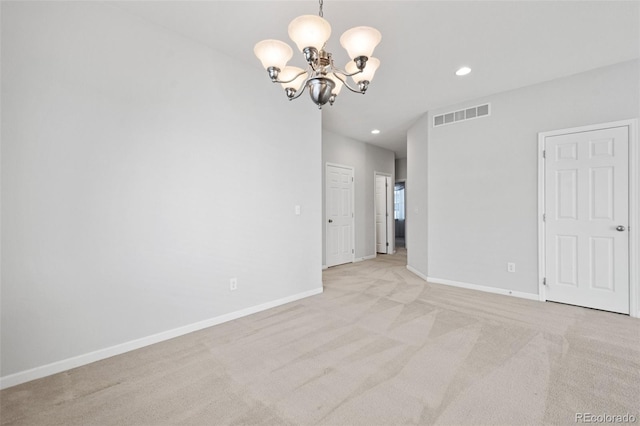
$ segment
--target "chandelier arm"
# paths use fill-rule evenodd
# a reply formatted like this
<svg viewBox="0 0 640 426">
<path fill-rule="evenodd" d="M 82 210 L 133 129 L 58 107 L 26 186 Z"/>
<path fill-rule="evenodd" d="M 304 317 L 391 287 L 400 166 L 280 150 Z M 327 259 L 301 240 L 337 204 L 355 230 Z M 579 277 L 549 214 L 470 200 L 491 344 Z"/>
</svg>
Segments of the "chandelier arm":
<svg viewBox="0 0 640 426">
<path fill-rule="evenodd" d="M 350 74 L 345 71 L 341 70 L 343 69 L 335 68 L 336 67 L 332 68 L 332 72 L 337 75 L 338 74 L 340 74 L 346 77 L 351 77 L 355 75 L 359 74 L 363 72 L 363 70 L 359 70 L 355 72 Z"/>
<path fill-rule="evenodd" d="M 334 73 L 334 74 L 338 80 L 339 79 L 346 88 L 355 93 L 361 94 L 365 93 L 363 91 L 354 89 L 347 83 L 346 79 L 342 79 L 339 74 Z M 353 75 L 357 74 L 359 73 L 355 73 Z"/>
<path fill-rule="evenodd" d="M 298 78 L 300 76 L 307 73 L 308 71 L 309 70 L 304 70 L 291 79 L 287 81 L 282 81 L 278 79 L 274 80 L 271 81 L 275 83 L 279 83 L 286 84 L 292 82 Z"/>
<path fill-rule="evenodd" d="M 306 88 L 306 84 L 298 91 L 297 91 L 293 97 L 287 98 L 291 101 L 296 99 L 300 97 L 303 92 L 304 94 L 304 92 Z"/>
<path fill-rule="evenodd" d="M 289 98 L 289 100 L 294 100 L 300 97 L 305 90 L 306 90 L 308 82 L 312 78 L 311 73 L 309 76 L 300 87 L 301 87 L 295 94 L 294 96 Z"/>
<path fill-rule="evenodd" d="M 309 66 L 313 72 L 316 72 L 318 70 L 316 66 L 317 65 L 317 61 L 314 61 L 309 63 Z"/>
</svg>

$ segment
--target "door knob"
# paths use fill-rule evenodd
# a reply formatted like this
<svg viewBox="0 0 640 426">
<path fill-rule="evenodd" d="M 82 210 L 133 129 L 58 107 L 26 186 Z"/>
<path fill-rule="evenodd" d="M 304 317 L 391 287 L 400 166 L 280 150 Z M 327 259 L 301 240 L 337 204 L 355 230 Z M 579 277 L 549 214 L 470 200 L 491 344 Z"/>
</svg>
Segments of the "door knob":
<svg viewBox="0 0 640 426">
<path fill-rule="evenodd" d="M 626 228 L 624 227 L 626 226 L 620 225 L 616 227 L 616 230 L 622 232 L 623 230 L 624 232 Z"/>
<path fill-rule="evenodd" d="M 331 223 L 334 221 L 331 219 L 329 219 L 328 222 Z"/>
</svg>

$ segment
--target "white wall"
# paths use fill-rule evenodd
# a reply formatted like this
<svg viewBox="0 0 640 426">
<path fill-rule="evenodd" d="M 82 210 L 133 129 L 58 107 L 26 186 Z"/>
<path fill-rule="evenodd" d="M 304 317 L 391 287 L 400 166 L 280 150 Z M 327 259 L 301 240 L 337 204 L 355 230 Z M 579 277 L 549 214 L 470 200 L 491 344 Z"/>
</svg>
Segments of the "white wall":
<svg viewBox="0 0 640 426">
<path fill-rule="evenodd" d="M 407 180 L 405 190 L 406 205 L 405 236 L 405 245 L 407 249 L 407 264 L 410 270 L 424 277 L 428 276 L 427 264 L 428 256 L 428 208 L 427 188 L 428 180 L 428 173 L 427 166 L 428 160 L 427 153 L 428 133 L 429 127 L 427 114 L 423 114 L 409 130 L 407 134 Z"/>
<path fill-rule="evenodd" d="M 321 116 L 312 104 L 289 103 L 269 82 L 258 63 L 251 67 L 99 2 L 2 2 L 2 276 L 1 373 L 2 377 L 293 295 L 321 290 Z M 229 278 L 238 277 L 238 291 L 229 292 Z M 294 216 L 294 205 L 302 205 L 302 215 Z M 227 83 L 229 76 L 243 85 Z"/>
<path fill-rule="evenodd" d="M 420 140 L 424 140 L 424 126 L 428 126 L 428 161 L 423 163 L 428 169 L 428 191 L 414 192 L 416 167 L 421 163 L 412 158 L 414 145 L 409 138 L 409 203 L 417 203 L 416 196 L 428 203 L 428 277 L 443 279 L 533 294 L 537 294 L 537 132 L 640 117 L 640 69 L 638 61 L 631 61 L 544 83 L 475 100 L 430 112 L 426 123 L 418 124 Z M 436 128 L 429 126 L 433 116 L 486 102 L 491 102 L 491 116 Z M 410 216 L 407 227 L 410 254 L 416 231 Z M 410 256 L 409 264 L 423 272 L 423 255 L 420 259 Z M 506 272 L 506 262 L 516 262 L 516 273 Z"/>
<path fill-rule="evenodd" d="M 356 260 L 375 255 L 375 172 L 385 173 L 394 176 L 395 161 L 393 152 L 328 131 L 324 129 L 322 137 L 323 173 L 323 200 L 325 195 L 324 184 L 324 164 L 329 163 L 351 166 L 355 169 L 354 180 L 355 198 L 354 202 L 355 224 L 355 256 Z M 325 260 L 326 254 L 325 250 L 326 236 L 323 231 L 323 264 L 326 264 Z M 325 210 L 323 205 L 323 225 L 325 222 Z"/>
</svg>

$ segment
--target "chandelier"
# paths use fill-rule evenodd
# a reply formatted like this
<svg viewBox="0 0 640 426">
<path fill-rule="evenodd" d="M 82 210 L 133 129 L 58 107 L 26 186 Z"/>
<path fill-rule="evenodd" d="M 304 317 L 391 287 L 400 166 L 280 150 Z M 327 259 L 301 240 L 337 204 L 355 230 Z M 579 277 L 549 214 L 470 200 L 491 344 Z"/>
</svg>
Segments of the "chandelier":
<svg viewBox="0 0 640 426">
<path fill-rule="evenodd" d="M 311 15 L 302 15 L 291 21 L 288 27 L 288 34 L 303 54 L 308 65 L 306 70 L 293 66 L 287 66 L 287 62 L 292 58 L 293 52 L 290 46 L 282 41 L 270 39 L 261 41 L 255 45 L 254 52 L 266 70 L 272 82 L 281 84 L 289 100 L 297 99 L 307 88 L 312 101 L 321 109 L 327 102 L 332 105 L 344 85 L 354 93 L 365 93 L 380 63 L 378 59 L 371 56 L 375 48 L 381 40 L 381 33 L 374 28 L 363 26 L 351 28 L 342 34 L 339 41 L 352 60 L 345 66 L 344 70 L 335 67 L 331 53 L 324 50 L 331 33 L 331 26 L 323 17 L 323 0 L 319 0 L 319 16 Z M 350 76 L 357 87 L 351 87 L 346 81 Z"/>
</svg>

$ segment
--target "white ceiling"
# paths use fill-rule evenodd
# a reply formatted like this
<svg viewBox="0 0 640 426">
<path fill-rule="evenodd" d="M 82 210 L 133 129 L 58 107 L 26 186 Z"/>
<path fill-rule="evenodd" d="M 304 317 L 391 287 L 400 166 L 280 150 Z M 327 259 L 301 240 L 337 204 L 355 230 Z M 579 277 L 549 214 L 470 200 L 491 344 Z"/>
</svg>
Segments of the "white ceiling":
<svg viewBox="0 0 640 426">
<path fill-rule="evenodd" d="M 331 23 L 333 32 L 327 47 L 340 67 L 349 60 L 339 44 L 339 37 L 346 29 L 361 25 L 373 26 L 382 32 L 383 38 L 374 54 L 382 63 L 366 95 L 362 96 L 343 90 L 335 105 L 323 108 L 323 127 L 349 137 L 393 150 L 398 158 L 406 157 L 406 131 L 416 118 L 428 110 L 487 95 L 533 84 L 640 57 L 640 2 L 634 1 L 365 1 L 324 0 L 324 17 Z M 317 1 L 288 1 L 131 1 L 110 3 L 152 22 L 223 52 L 256 69 L 256 78 L 263 78 L 266 86 L 270 84 L 265 72 L 253 54 L 253 45 L 262 39 L 275 38 L 287 42 L 296 50 L 287 33 L 288 22 L 302 14 L 317 14 Z M 460 65 L 468 65 L 474 70 L 466 77 L 455 77 L 454 72 Z M 315 108 L 309 99 L 303 97 L 296 101 L 306 108 Z M 303 58 L 296 52 L 291 64 L 303 67 Z M 382 131 L 377 137 L 369 133 L 374 127 Z M 284 96 L 274 98 L 273 102 L 287 102 Z"/>
</svg>

